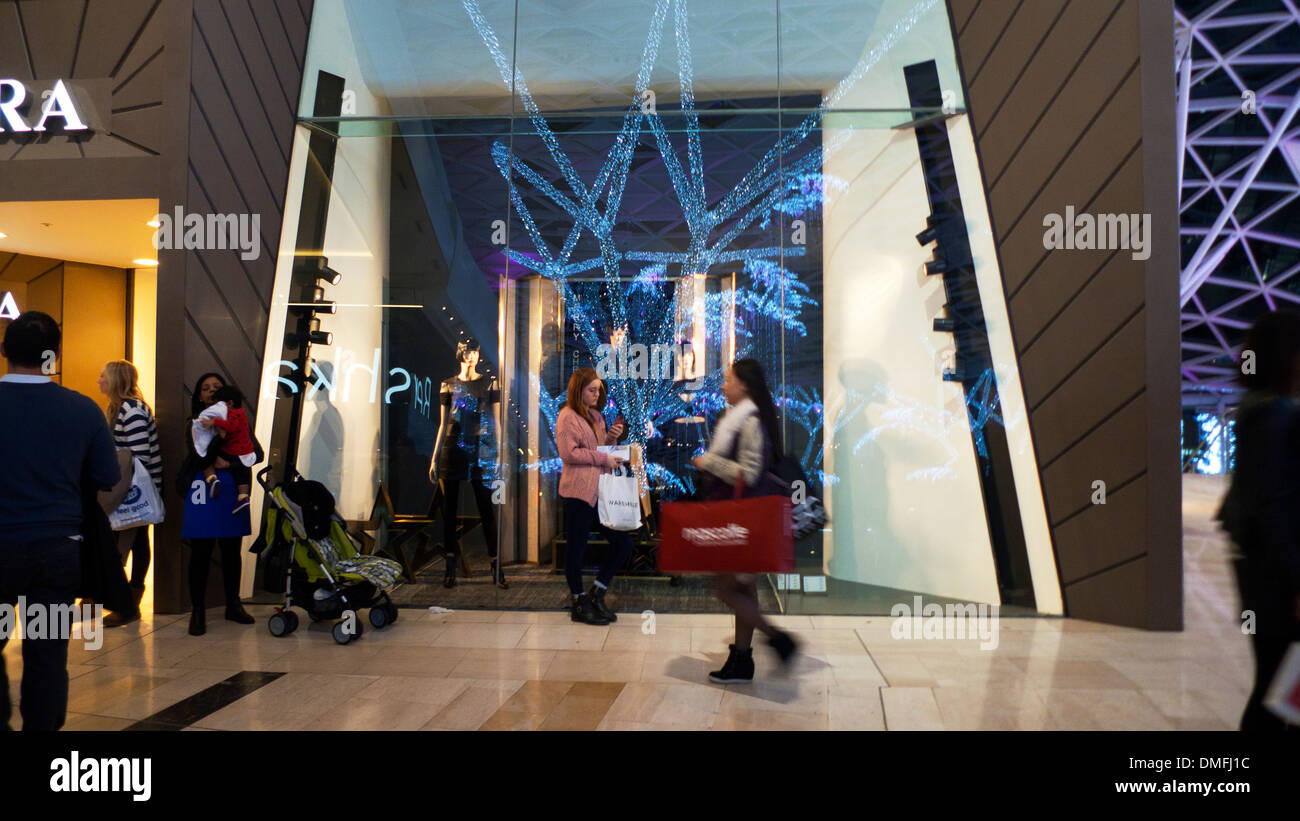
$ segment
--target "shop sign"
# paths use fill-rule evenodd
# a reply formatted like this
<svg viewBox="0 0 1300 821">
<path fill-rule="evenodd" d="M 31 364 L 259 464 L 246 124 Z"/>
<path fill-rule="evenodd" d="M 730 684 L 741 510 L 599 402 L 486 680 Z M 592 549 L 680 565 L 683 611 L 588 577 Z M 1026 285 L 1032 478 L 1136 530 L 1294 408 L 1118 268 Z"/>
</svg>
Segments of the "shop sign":
<svg viewBox="0 0 1300 821">
<path fill-rule="evenodd" d="M 0 299 L 0 319 L 16 319 L 21 313 L 12 292 L 5 292 Z"/>
<path fill-rule="evenodd" d="M 52 87 L 43 90 L 31 89 L 21 80 L 9 78 L 0 78 L 0 132 L 11 131 L 16 133 L 51 131 L 57 133 L 91 130 L 86 124 L 67 87 L 62 79 L 57 80 Z M 25 117 L 22 110 L 38 99 L 44 99 L 37 117 L 34 111 Z M 34 124 L 29 124 L 28 119 L 35 116 Z"/>
</svg>

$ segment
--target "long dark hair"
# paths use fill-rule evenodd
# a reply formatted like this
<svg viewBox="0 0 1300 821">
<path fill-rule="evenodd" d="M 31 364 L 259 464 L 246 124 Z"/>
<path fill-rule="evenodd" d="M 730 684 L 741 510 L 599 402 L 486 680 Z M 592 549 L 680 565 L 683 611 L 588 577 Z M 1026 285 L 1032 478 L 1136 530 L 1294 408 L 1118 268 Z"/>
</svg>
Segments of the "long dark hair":
<svg viewBox="0 0 1300 821">
<path fill-rule="evenodd" d="M 747 357 L 732 364 L 732 372 L 735 378 L 745 386 L 751 400 L 755 403 L 760 420 L 773 446 L 773 450 L 769 455 L 769 460 L 774 463 L 779 460 L 783 451 L 782 442 L 775 404 L 767 384 L 763 368 L 757 360 Z"/>
<path fill-rule="evenodd" d="M 208 379 L 214 377 L 221 381 L 223 388 L 228 384 L 226 378 L 219 373 L 213 372 L 208 372 L 199 377 L 195 384 L 191 397 L 191 418 L 197 418 L 205 408 L 200 398 L 202 385 Z"/>
<path fill-rule="evenodd" d="M 1280 396 L 1289 396 L 1296 391 L 1296 360 L 1300 353 L 1300 313 L 1289 311 L 1277 311 L 1263 315 L 1248 329 L 1243 343 L 1240 382 L 1249 390 Z M 1248 363 L 1253 365 L 1248 373 L 1245 367 Z"/>
</svg>

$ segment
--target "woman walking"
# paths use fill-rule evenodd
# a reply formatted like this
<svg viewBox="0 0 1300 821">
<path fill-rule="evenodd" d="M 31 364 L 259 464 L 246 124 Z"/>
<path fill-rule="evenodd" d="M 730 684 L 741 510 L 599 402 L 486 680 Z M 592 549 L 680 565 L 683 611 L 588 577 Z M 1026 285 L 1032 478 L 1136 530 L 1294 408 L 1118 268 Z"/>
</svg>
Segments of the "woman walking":
<svg viewBox="0 0 1300 821">
<path fill-rule="evenodd" d="M 1255 613 L 1255 629 L 1250 635 L 1255 662 L 1255 682 L 1239 725 L 1242 731 L 1285 732 L 1287 724 L 1263 705 L 1265 695 L 1291 643 L 1300 640 L 1300 411 L 1296 398 L 1300 392 L 1300 313 L 1278 312 L 1261 317 L 1247 333 L 1242 350 L 1253 355 L 1255 367 L 1241 377 L 1247 392 L 1239 404 L 1235 429 L 1235 466 L 1231 486 L 1218 516 L 1242 555 L 1233 561 L 1243 610 Z"/>
<path fill-rule="evenodd" d="M 234 478 L 229 471 L 229 463 L 217 455 L 218 448 L 209 448 L 209 457 L 200 457 L 194 446 L 192 423 L 203 410 L 214 404 L 216 392 L 228 384 L 218 373 L 203 374 L 195 385 L 191 400 L 191 415 L 185 427 L 187 439 L 187 459 L 178 478 L 178 489 L 185 501 L 181 536 L 190 544 L 189 583 L 192 612 L 189 627 L 190 635 L 199 636 L 206 632 L 205 604 L 209 570 L 214 551 L 220 551 L 226 606 L 225 619 L 242 624 L 253 624 L 255 619 L 245 611 L 239 600 L 239 588 L 242 570 L 241 549 L 242 537 L 251 534 L 251 521 L 248 507 L 236 511 L 236 495 L 232 493 L 211 494 L 203 472 L 209 465 L 216 468 L 216 479 L 233 487 Z"/>
<path fill-rule="evenodd" d="M 730 499 L 738 479 L 743 477 L 746 496 L 768 495 L 766 478 L 782 452 L 776 409 L 761 366 L 755 359 L 741 359 L 727 371 L 721 388 L 729 408 L 717 424 L 708 450 L 691 461 L 706 477 L 706 495 L 713 499 Z M 755 628 L 763 633 L 783 664 L 789 666 L 798 644 L 790 634 L 772 625 L 761 613 L 756 578 L 753 574 L 720 574 L 715 581 L 717 596 L 735 613 L 735 641 L 722 668 L 709 674 L 709 679 L 717 683 L 740 683 L 752 681 L 754 673 L 752 639 Z"/>
<path fill-rule="evenodd" d="M 630 533 L 610 530 L 597 522 L 597 509 L 599 478 L 602 472 L 616 468 L 624 461 L 597 448 L 616 444 L 625 429 L 623 423 L 618 421 L 607 431 L 602 413 L 607 397 L 606 387 L 592 368 L 580 368 L 574 371 L 569 381 L 565 405 L 557 415 L 556 440 L 563 466 L 557 493 L 563 500 L 566 537 L 565 567 L 567 581 L 573 598 L 571 614 L 572 621 L 601 626 L 617 620 L 617 615 L 606 607 L 605 593 L 615 573 L 621 569 L 633 549 Z M 589 593 L 584 592 L 582 574 L 583 559 L 592 525 L 601 528 L 611 547 Z"/>
<path fill-rule="evenodd" d="M 105 364 L 98 381 L 99 390 L 108 398 L 107 416 L 116 448 L 127 450 L 145 466 L 160 496 L 162 483 L 162 462 L 158 440 L 156 420 L 139 387 L 139 374 L 132 362 L 116 359 Z M 105 618 L 105 626 L 118 626 L 139 618 L 138 606 L 142 600 L 145 588 L 145 580 L 151 559 L 149 525 L 145 525 L 122 530 L 118 535 L 118 548 L 123 564 L 131 557 L 130 584 L 138 607 L 135 616 L 113 613 Z"/>
</svg>

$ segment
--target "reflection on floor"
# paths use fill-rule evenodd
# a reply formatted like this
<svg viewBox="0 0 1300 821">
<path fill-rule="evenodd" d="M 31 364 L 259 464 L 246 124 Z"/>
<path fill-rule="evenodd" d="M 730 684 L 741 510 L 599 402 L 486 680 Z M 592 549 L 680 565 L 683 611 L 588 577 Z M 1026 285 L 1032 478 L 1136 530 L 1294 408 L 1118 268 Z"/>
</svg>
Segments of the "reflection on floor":
<svg viewBox="0 0 1300 821">
<path fill-rule="evenodd" d="M 320 624 L 279 640 L 266 631 L 267 606 L 253 607 L 259 623 L 247 628 L 222 620 L 220 609 L 210 612 L 208 636 L 191 638 L 181 617 L 160 615 L 107 633 L 103 648 L 90 652 L 74 642 L 70 652 L 71 691 L 67 729 L 183 728 L 204 729 L 1230 729 L 1235 727 L 1250 684 L 1251 649 L 1238 624 L 1224 541 L 1209 522 L 1223 481 L 1189 476 L 1184 485 L 1186 631 L 1155 633 L 1065 619 L 1013 618 L 1000 622 L 996 649 L 980 649 L 980 639 L 896 640 L 888 617 L 802 616 L 777 619 L 801 639 L 806 651 L 789 677 L 779 677 L 767 647 L 755 650 L 758 673 L 753 684 L 721 686 L 707 683 L 706 672 L 719 666 L 730 638 L 729 618 L 720 614 L 660 614 L 651 622 L 632 611 L 607 628 L 573 625 L 565 613 L 472 610 L 438 615 L 404 609 L 397 624 L 383 631 L 368 630 L 350 646 L 337 646 Z M 13 642 L 4 653 L 12 681 L 22 674 L 18 647 Z"/>
</svg>

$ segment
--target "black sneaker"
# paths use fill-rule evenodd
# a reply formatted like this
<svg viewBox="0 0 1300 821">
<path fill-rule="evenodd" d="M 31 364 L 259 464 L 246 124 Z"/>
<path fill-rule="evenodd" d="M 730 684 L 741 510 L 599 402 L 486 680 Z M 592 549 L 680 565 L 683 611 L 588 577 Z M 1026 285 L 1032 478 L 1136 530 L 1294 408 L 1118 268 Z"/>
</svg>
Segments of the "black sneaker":
<svg viewBox="0 0 1300 821">
<path fill-rule="evenodd" d="M 617 618 L 616 613 L 611 610 L 606 606 L 605 599 L 605 590 L 594 585 L 588 595 L 591 600 L 592 610 L 600 617 L 611 623 L 616 622 Z"/>
<path fill-rule="evenodd" d="M 752 654 L 752 647 L 740 651 L 731 643 L 728 657 L 722 668 L 709 674 L 710 681 L 722 684 L 747 683 L 753 681 L 754 671 L 754 664 Z"/>
<path fill-rule="evenodd" d="M 792 660 L 798 650 L 798 643 L 789 632 L 779 632 L 776 636 L 768 639 L 769 644 L 777 654 L 781 662 L 783 671 L 788 672 L 792 665 Z"/>
<path fill-rule="evenodd" d="M 575 622 L 599 626 L 608 624 L 609 620 L 598 614 L 593 606 L 592 598 L 584 593 L 574 599 L 571 610 L 571 619 Z"/>
</svg>

